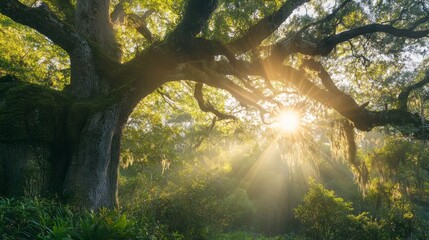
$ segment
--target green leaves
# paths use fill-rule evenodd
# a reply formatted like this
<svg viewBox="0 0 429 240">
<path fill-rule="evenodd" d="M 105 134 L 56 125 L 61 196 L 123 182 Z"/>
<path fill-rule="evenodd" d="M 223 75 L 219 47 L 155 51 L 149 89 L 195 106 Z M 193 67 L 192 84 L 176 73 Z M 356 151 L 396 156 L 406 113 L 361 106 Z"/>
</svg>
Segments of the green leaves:
<svg viewBox="0 0 429 240">
<path fill-rule="evenodd" d="M 321 184 L 316 184 L 313 179 L 310 183 L 310 190 L 304 197 L 303 203 L 295 209 L 296 217 L 304 224 L 304 234 L 312 239 L 387 239 L 404 239 L 413 236 L 420 236 L 416 238 L 425 237 L 425 230 L 421 228 L 417 222 L 411 209 L 410 204 L 398 201 L 394 204 L 382 209 L 387 212 L 377 218 L 372 217 L 369 212 L 362 212 L 358 214 L 353 212 L 352 203 L 345 201 L 342 198 L 336 197 L 334 191 L 330 191 L 324 188 Z"/>
<path fill-rule="evenodd" d="M 65 206 L 51 200 L 39 199 L 22 199 L 18 200 L 0 198 L 0 238 L 5 239 L 58 239 L 67 240 L 75 239 L 90 240 L 147 239 L 155 233 L 146 230 L 157 227 L 156 223 L 145 222 L 144 219 L 138 219 L 138 222 L 127 218 L 127 216 L 116 211 L 102 209 L 98 212 L 79 211 L 68 206 Z M 160 231 L 155 235 L 160 239 L 165 237 L 165 232 Z"/>
<path fill-rule="evenodd" d="M 0 15 L 0 45 L 0 73 L 4 75 L 11 74 L 18 76 L 23 80 L 51 87 L 60 91 L 70 80 L 70 74 L 68 57 L 64 51 L 50 42 L 47 38 L 26 27 L 19 25 L 3 15 Z"/>
<path fill-rule="evenodd" d="M 313 179 L 310 183 L 310 191 L 304 196 L 303 203 L 295 209 L 295 215 L 305 226 L 306 232 L 314 239 L 334 239 L 342 234 L 344 234 L 342 226 L 353 209 L 350 202 L 347 202 L 342 199 L 335 196 L 333 191 L 326 190 L 321 184 L 316 184 Z"/>
</svg>

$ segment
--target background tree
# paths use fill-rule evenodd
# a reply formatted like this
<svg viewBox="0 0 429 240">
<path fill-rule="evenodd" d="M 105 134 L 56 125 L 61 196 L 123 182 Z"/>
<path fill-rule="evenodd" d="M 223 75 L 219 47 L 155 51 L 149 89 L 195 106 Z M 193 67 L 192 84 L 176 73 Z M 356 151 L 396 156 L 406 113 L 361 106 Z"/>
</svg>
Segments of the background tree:
<svg viewBox="0 0 429 240">
<path fill-rule="evenodd" d="M 53 68 L 47 76 L 52 80 L 52 72 L 60 79 L 67 79 L 68 75 L 64 68 L 64 56 L 70 59 L 70 81 L 65 88 L 54 84 L 54 90 L 19 81 L 11 76 L 1 78 L 0 91 L 0 151 L 2 194 L 11 195 L 55 193 L 72 202 L 94 209 L 117 206 L 117 180 L 122 129 L 133 110 L 140 101 L 168 82 L 187 80 L 195 82 L 194 96 L 201 110 L 213 113 L 217 119 L 235 119 L 230 114 L 220 111 L 206 97 L 204 89 L 211 87 L 226 91 L 241 104 L 258 110 L 264 119 L 297 99 L 296 94 L 303 98 L 314 101 L 334 110 L 352 122 L 352 127 L 369 132 L 373 127 L 391 125 L 402 133 L 418 139 L 427 139 L 426 100 L 426 84 L 429 80 L 426 61 L 410 61 L 410 59 L 424 59 L 429 31 L 429 7 L 427 1 L 355 1 L 349 0 L 333 2 L 300 0 L 276 1 L 249 1 L 195 0 L 168 2 L 148 1 L 64 0 L 33 3 L 15 0 L 2 0 L 0 4 L 0 13 L 11 19 L 2 18 L 2 34 L 14 33 L 19 36 L 15 22 L 31 28 L 48 38 L 48 45 L 57 45 L 46 57 Z M 5 55 L 2 51 L 2 72 L 13 73 L 16 65 L 26 68 L 24 64 L 16 64 L 16 49 L 7 47 Z M 29 52 L 41 51 L 46 47 L 34 46 Z M 32 65 L 43 63 L 36 54 Z M 35 42 L 36 37 L 23 42 Z M 30 170 L 38 174 L 27 174 Z"/>
</svg>

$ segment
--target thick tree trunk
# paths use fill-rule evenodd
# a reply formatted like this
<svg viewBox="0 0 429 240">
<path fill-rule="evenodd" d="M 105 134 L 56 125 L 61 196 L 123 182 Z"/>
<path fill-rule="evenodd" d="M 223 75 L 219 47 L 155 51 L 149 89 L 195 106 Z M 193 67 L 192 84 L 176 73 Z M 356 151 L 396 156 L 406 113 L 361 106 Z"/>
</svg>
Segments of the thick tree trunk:
<svg viewBox="0 0 429 240">
<path fill-rule="evenodd" d="M 64 185 L 64 196 L 73 203 L 89 207 L 93 209 L 98 209 L 101 207 L 108 207 L 110 208 L 118 206 L 117 197 L 117 183 L 120 149 L 121 132 L 127 118 L 123 113 L 121 105 L 117 104 L 92 114 L 87 118 L 87 122 L 80 134 L 79 140 L 74 147 Z"/>
<path fill-rule="evenodd" d="M 122 129 L 133 108 L 138 101 L 129 99 L 129 95 L 114 100 L 110 99 L 88 101 L 73 100 L 60 93 L 31 84 L 14 82 L 0 82 L 0 137 L 0 196 L 33 196 L 37 195 L 50 196 L 55 195 L 76 206 L 94 209 L 104 207 L 113 208 L 118 206 L 117 195 L 117 183 Z"/>
<path fill-rule="evenodd" d="M 62 184 L 68 160 L 68 150 L 65 145 L 66 127 L 67 120 L 66 116 L 67 108 L 70 104 L 70 100 L 59 93 L 39 86 L 18 82 L 12 78 L 5 77 L 0 79 L 0 187 L 0 196 L 7 196 L 57 195 L 61 192 Z"/>
</svg>

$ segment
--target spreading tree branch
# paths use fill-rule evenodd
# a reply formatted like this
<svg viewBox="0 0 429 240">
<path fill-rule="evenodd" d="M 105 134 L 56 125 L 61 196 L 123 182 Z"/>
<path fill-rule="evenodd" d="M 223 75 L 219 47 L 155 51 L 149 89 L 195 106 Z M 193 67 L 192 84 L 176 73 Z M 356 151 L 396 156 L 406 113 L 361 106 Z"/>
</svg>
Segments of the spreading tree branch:
<svg viewBox="0 0 429 240">
<path fill-rule="evenodd" d="M 216 109 L 215 108 L 210 102 L 204 100 L 203 89 L 203 84 L 201 83 L 196 83 L 194 91 L 194 96 L 197 101 L 198 105 L 203 112 L 210 112 L 217 116 L 218 119 L 221 120 L 227 119 L 231 119 L 235 120 L 237 118 L 234 116 L 230 115 L 223 113 L 222 113 Z"/>
<path fill-rule="evenodd" d="M 404 111 L 407 111 L 408 109 L 408 99 L 411 92 L 412 91 L 422 87 L 429 83 L 429 70 L 427 70 L 422 80 L 414 84 L 409 86 L 402 91 L 398 96 L 398 104 L 399 104 L 398 108 Z"/>
<path fill-rule="evenodd" d="M 291 15 L 294 10 L 304 3 L 308 2 L 310 0 L 288 0 L 276 11 L 272 14 L 264 18 L 254 25 L 248 29 L 244 35 L 230 43 L 229 46 L 233 49 L 238 52 L 246 52 L 256 47 L 265 39 L 278 29 L 281 24 Z"/>
<path fill-rule="evenodd" d="M 236 84 L 232 81 L 225 75 L 216 73 L 213 69 L 208 69 L 200 62 L 198 63 L 189 63 L 181 65 L 175 72 L 174 75 L 169 76 L 170 80 L 176 79 L 181 80 L 187 79 L 198 83 L 202 83 L 208 86 L 216 88 L 225 90 L 230 93 L 232 97 L 233 97 L 243 105 L 248 106 L 252 106 L 256 108 L 263 113 L 267 111 L 261 106 L 257 103 L 262 99 L 255 94 L 243 88 Z"/>
<path fill-rule="evenodd" d="M 277 61 L 277 62 L 294 53 L 300 53 L 312 56 L 327 56 L 337 45 L 363 35 L 375 33 L 386 33 L 396 37 L 402 37 L 415 39 L 422 38 L 429 36 L 429 30 L 414 31 L 409 29 L 399 29 L 390 25 L 376 24 L 370 24 L 364 26 L 345 31 L 335 35 L 327 37 L 319 41 L 313 42 L 307 41 L 299 36 L 294 36 L 285 38 L 279 41 L 272 47 L 273 51 L 271 56 L 266 60 L 272 62 Z"/>
<path fill-rule="evenodd" d="M 285 66 L 282 70 L 285 82 L 293 84 L 300 92 L 302 94 L 335 110 L 346 118 L 353 122 L 354 126 L 358 129 L 364 131 L 369 131 L 375 127 L 382 126 L 392 125 L 402 133 L 407 136 L 411 136 L 417 139 L 423 139 L 425 140 L 429 138 L 429 121 L 416 113 L 412 113 L 403 109 L 395 109 L 384 111 L 372 111 L 365 108 L 367 103 L 360 105 L 350 96 L 341 92 L 331 92 L 321 89 L 307 78 L 304 71 Z"/>
<path fill-rule="evenodd" d="M 34 8 L 25 5 L 16 0 L 0 0 L 0 13 L 1 13 L 9 17 L 14 21 L 32 28 L 36 30 L 47 37 L 70 54 L 71 54 L 84 43 L 86 43 L 86 41 L 81 35 L 77 33 L 73 27 L 57 18 L 54 14 L 44 7 L 42 6 Z"/>
<path fill-rule="evenodd" d="M 396 37 L 402 37 L 416 39 L 425 37 L 429 36 L 429 30 L 415 31 L 407 29 L 399 29 L 394 27 L 390 25 L 374 24 L 370 24 L 368 25 L 345 31 L 336 35 L 328 37 L 322 40 L 318 45 L 319 48 L 321 48 L 320 55 L 326 55 L 330 53 L 334 49 L 336 45 L 362 35 L 380 32 L 385 33 L 392 35 Z"/>
<path fill-rule="evenodd" d="M 217 6 L 217 0 L 189 0 L 186 5 L 183 17 L 181 21 L 173 31 L 169 35 L 167 38 L 169 41 L 178 42 L 184 42 L 189 40 L 195 37 L 199 33 L 200 33 L 204 26 L 206 26 L 209 19 L 211 15 Z"/>
</svg>

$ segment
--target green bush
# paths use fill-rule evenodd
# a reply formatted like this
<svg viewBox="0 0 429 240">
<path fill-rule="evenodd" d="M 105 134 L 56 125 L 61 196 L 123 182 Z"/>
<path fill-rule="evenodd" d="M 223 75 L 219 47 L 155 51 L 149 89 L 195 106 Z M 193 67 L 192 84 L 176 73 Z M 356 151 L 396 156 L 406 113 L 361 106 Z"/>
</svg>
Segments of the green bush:
<svg viewBox="0 0 429 240">
<path fill-rule="evenodd" d="M 239 226 L 249 218 L 253 212 L 253 207 L 244 190 L 238 189 L 230 193 L 215 182 L 202 182 L 204 183 L 193 185 L 188 185 L 181 187 L 179 191 L 168 194 L 161 194 L 160 198 L 148 203 L 155 218 L 169 227 L 170 231 L 176 231 L 184 234 L 187 239 L 206 239 L 213 233 L 230 229 L 234 226 Z"/>
<path fill-rule="evenodd" d="M 303 203 L 298 206 L 295 210 L 296 217 L 302 223 L 305 236 L 314 239 L 354 239 L 358 240 L 371 239 L 428 239 L 422 224 L 411 211 L 410 205 L 406 204 L 401 204 L 393 205 L 386 209 L 386 213 L 377 220 L 370 216 L 368 212 L 364 212 L 357 215 L 353 213 L 352 203 L 344 201 L 343 199 L 335 196 L 334 191 L 330 191 L 324 188 L 321 184 L 317 184 L 311 180 L 309 192 L 304 196 Z"/>
<path fill-rule="evenodd" d="M 143 218 L 149 218 L 153 221 L 159 221 L 162 225 L 167 226 L 169 231 L 183 234 L 186 239 L 206 239 L 219 232 L 250 227 L 255 209 L 245 190 L 237 187 L 235 183 L 223 173 L 211 174 L 205 171 L 186 166 L 181 171 L 171 172 L 163 176 L 153 177 L 152 172 L 148 170 L 130 174 L 131 168 L 126 170 L 127 176 L 122 177 L 120 183 L 120 193 L 121 203 L 126 212 L 133 212 L 134 217 Z"/>
<path fill-rule="evenodd" d="M 320 184 L 316 184 L 313 180 L 310 183 L 310 191 L 304 196 L 303 203 L 296 208 L 295 211 L 296 217 L 304 224 L 305 234 L 314 239 L 335 239 L 347 233 L 346 227 L 347 229 L 348 215 L 352 212 L 351 202 L 346 202 L 341 198 L 335 197 L 334 192 L 326 189 Z"/>
</svg>

